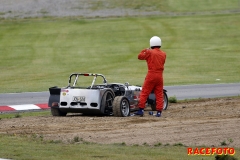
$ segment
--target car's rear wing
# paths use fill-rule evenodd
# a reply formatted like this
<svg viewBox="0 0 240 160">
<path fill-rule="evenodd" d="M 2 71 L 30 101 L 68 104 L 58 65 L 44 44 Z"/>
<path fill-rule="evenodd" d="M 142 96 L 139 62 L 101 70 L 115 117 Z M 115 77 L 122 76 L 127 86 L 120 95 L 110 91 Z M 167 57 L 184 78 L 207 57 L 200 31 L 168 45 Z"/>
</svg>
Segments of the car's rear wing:
<svg viewBox="0 0 240 160">
<path fill-rule="evenodd" d="M 90 89 L 92 88 L 95 82 L 97 77 L 99 76 L 103 78 L 103 83 L 107 85 L 107 81 L 104 75 L 100 74 L 86 73 L 72 73 L 69 78 L 68 88 L 69 87 L 71 86 L 72 79 L 73 80 L 73 84 L 72 87 L 76 87 L 75 86 L 77 83 L 79 76 L 92 76 L 94 77 L 92 83 L 90 87 Z M 74 77 L 76 78 L 73 78 Z"/>
</svg>

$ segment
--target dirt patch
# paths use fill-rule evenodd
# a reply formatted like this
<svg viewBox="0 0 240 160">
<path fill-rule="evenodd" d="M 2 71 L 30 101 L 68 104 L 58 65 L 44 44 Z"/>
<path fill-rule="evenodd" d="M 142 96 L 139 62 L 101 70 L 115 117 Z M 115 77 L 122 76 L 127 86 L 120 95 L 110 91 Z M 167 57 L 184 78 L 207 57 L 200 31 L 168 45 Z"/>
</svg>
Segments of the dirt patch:
<svg viewBox="0 0 240 160">
<path fill-rule="evenodd" d="M 136 144 L 141 145 L 145 143 L 152 145 L 159 143 L 166 144 L 172 144 L 181 143 L 185 145 L 191 145 L 198 146 L 202 145 L 211 146 L 221 146 L 222 142 L 230 143 L 229 146 L 240 147 L 240 141 L 239 137 L 240 129 L 240 98 L 221 98 L 217 99 L 204 99 L 196 101 L 173 104 L 170 104 L 168 110 L 164 111 L 162 117 L 159 118 L 148 115 L 148 111 L 151 108 L 146 108 L 145 117 L 94 117 L 79 115 L 69 115 L 66 117 L 56 117 L 48 116 L 4 119 L 0 120 L 0 134 L 33 135 L 41 136 L 46 140 L 60 140 L 67 143 L 72 142 L 75 136 L 84 141 L 106 144 L 115 143 L 125 143 L 129 145 Z"/>
</svg>

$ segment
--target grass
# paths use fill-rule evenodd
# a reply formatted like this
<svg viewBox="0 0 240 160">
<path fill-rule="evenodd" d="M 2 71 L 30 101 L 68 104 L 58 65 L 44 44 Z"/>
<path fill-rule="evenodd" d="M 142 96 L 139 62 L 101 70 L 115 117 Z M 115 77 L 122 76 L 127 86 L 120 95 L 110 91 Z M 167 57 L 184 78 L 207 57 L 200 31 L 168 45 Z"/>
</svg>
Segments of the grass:
<svg viewBox="0 0 240 160">
<path fill-rule="evenodd" d="M 0 68 L 1 72 L 0 83 L 1 93 L 12 92 L 37 91 L 45 91 L 52 86 L 66 86 L 69 74 L 75 72 L 87 72 L 100 73 L 105 74 L 109 82 L 130 82 L 130 84 L 141 85 L 144 79 L 147 70 L 146 63 L 137 59 L 137 55 L 140 50 L 149 46 L 149 38 L 153 35 L 159 35 L 162 39 L 162 48 L 167 54 L 167 58 L 164 75 L 165 85 L 197 84 L 210 83 L 230 83 L 239 82 L 240 64 L 240 49 L 239 45 L 240 39 L 240 32 L 238 32 L 240 24 L 240 14 L 231 15 L 194 16 L 180 17 L 133 17 L 110 19 L 92 19 L 62 18 L 58 19 L 52 18 L 47 18 L 7 20 L 0 20 Z M 220 78 L 220 82 L 215 80 Z"/>
<path fill-rule="evenodd" d="M 28 117 L 37 116 L 35 117 L 40 116 L 46 116 L 51 115 L 50 111 L 48 110 L 44 110 L 46 111 L 42 111 L 28 112 L 23 112 L 11 113 L 13 112 L 5 113 L 1 113 L 0 116 L 0 120 L 3 119 L 19 118 L 26 117 Z"/>
<path fill-rule="evenodd" d="M 172 96 L 174 97 L 169 97 L 168 99 L 170 103 L 177 103 L 177 100 L 176 96 Z"/>
<path fill-rule="evenodd" d="M 89 7 L 87 8 L 93 11 L 105 9 L 129 9 L 141 12 L 146 11 L 151 11 L 172 12 L 194 12 L 213 11 L 230 10 L 239 9 L 240 5 L 240 4 L 239 0 L 232 0 L 228 1 L 222 0 L 213 1 L 215 0 L 208 1 L 210 0 L 185 0 L 181 1 L 175 0 L 150 0 L 146 1 L 142 0 L 131 0 L 133 1 L 125 0 L 120 0 L 122 1 L 116 0 L 100 0 L 96 1 L 88 2 L 89 3 Z M 82 6 L 78 8 L 82 10 Z M 127 10 L 126 13 L 127 15 Z"/>
<path fill-rule="evenodd" d="M 123 83 L 128 82 L 135 85 L 142 85 L 147 70 L 145 62 L 137 60 L 137 55 L 140 50 L 149 46 L 149 38 L 154 35 L 158 35 L 162 38 L 163 44 L 162 48 L 167 54 L 167 60 L 165 65 L 164 80 L 166 85 L 198 84 L 211 83 L 232 83 L 239 82 L 240 64 L 240 49 L 239 45 L 240 40 L 239 23 L 240 14 L 200 15 L 188 14 L 183 16 L 161 16 L 109 18 L 105 19 L 86 19 L 78 17 L 54 18 L 4 19 L 0 19 L 0 89 L 0 93 L 34 91 L 45 91 L 52 86 L 66 86 L 69 74 L 73 72 L 84 72 L 101 73 L 107 76 L 108 82 L 118 82 Z M 193 12 L 217 11 L 239 9 L 239 0 L 233 0 L 230 1 L 220 0 L 218 2 L 205 0 L 200 1 L 194 0 L 177 1 L 175 0 L 160 1 L 154 0 L 147 1 L 139 0 L 129 1 L 125 0 L 121 1 L 114 0 L 110 1 L 106 0 L 101 0 L 94 2 L 89 2 L 89 7 L 95 10 L 118 8 L 141 10 L 159 10 L 165 12 Z M 86 85 L 85 81 L 81 82 Z"/>
<path fill-rule="evenodd" d="M 155 146 L 138 146 L 136 145 L 128 146 L 120 144 L 114 144 L 106 145 L 87 143 L 82 143 L 64 144 L 61 142 L 47 141 L 43 141 L 42 138 L 34 136 L 29 137 L 25 136 L 9 135 L 0 135 L 0 142 L 1 140 L 0 149 L 0 153 L 1 157 L 20 160 L 22 159 L 29 160 L 27 159 L 36 160 L 47 159 L 51 160 L 64 159 L 70 159 L 72 160 L 81 158 L 82 159 L 112 159 L 110 160 L 119 159 L 126 159 L 133 160 L 137 158 L 140 159 L 144 159 L 153 160 L 157 159 L 166 160 L 180 160 L 184 159 L 193 160 L 199 159 L 210 160 L 214 160 L 214 155 L 210 156 L 188 156 L 186 147 L 178 145 L 179 146 L 171 146 L 173 145 L 163 146 L 159 145 Z M 240 150 L 236 148 L 236 157 L 239 157 Z"/>
</svg>

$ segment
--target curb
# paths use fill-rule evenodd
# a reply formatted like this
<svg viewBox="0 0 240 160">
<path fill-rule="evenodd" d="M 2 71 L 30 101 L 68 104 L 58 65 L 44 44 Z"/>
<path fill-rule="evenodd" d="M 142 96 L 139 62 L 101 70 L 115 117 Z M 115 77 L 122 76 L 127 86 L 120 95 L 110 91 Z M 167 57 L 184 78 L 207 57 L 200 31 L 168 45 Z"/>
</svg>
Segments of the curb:
<svg viewBox="0 0 240 160">
<path fill-rule="evenodd" d="M 50 109 L 48 106 L 48 104 L 26 104 L 22 105 L 14 105 L 4 106 L 0 106 L 0 112 L 3 112 L 16 111 L 33 110 L 39 110 Z"/>
</svg>

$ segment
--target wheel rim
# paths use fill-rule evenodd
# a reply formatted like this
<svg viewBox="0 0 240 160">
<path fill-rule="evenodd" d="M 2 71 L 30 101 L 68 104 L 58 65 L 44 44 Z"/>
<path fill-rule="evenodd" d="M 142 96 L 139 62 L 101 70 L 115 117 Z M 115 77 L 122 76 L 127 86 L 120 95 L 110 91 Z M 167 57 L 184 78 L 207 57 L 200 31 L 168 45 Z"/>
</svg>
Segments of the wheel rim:
<svg viewBox="0 0 240 160">
<path fill-rule="evenodd" d="M 124 116 L 128 116 L 129 112 L 129 104 L 127 100 L 125 98 L 123 101 L 122 99 L 121 107 L 121 111 Z"/>
</svg>

